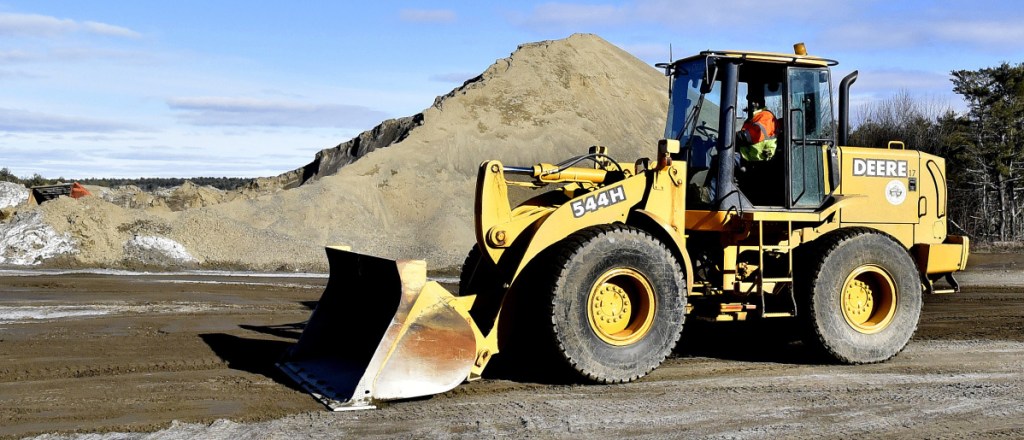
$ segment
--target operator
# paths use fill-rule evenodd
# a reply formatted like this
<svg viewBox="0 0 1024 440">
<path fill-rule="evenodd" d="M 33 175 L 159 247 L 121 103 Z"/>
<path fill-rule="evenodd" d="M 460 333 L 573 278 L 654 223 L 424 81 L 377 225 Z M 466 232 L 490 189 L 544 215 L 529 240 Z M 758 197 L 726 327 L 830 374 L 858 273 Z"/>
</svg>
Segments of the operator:
<svg viewBox="0 0 1024 440">
<path fill-rule="evenodd" d="M 752 86 L 747 96 L 749 116 L 736 136 L 737 150 L 733 155 L 737 169 L 742 169 L 742 161 L 752 162 L 770 160 L 775 154 L 777 145 L 776 136 L 776 128 L 777 120 L 773 113 L 766 108 L 763 86 Z M 702 203 L 709 204 L 717 198 L 717 175 L 712 171 L 704 184 L 699 184 L 691 193 Z M 712 166 L 713 170 L 718 166 Z"/>
<path fill-rule="evenodd" d="M 771 159 L 774 155 L 777 147 L 776 136 L 776 129 L 777 119 L 771 111 L 765 108 L 764 92 L 758 87 L 752 87 L 748 97 L 749 106 L 748 110 L 749 114 L 741 129 L 737 134 L 737 142 L 740 156 L 747 161 L 763 161 Z"/>
</svg>

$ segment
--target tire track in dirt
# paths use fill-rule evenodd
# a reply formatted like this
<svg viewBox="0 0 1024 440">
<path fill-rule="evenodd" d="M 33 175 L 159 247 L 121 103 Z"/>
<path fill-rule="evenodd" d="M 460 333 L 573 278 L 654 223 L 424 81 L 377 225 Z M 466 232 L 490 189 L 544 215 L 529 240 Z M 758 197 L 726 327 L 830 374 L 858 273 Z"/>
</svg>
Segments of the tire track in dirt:
<svg viewBox="0 0 1024 440">
<path fill-rule="evenodd" d="M 127 374 L 163 372 L 173 372 L 207 370 L 227 367 L 227 362 L 217 357 L 205 358 L 158 362 L 97 365 L 87 364 L 28 370 L 18 370 L 4 369 L 0 370 L 0 382 L 73 378 L 82 378 L 102 376 L 113 376 Z"/>
</svg>

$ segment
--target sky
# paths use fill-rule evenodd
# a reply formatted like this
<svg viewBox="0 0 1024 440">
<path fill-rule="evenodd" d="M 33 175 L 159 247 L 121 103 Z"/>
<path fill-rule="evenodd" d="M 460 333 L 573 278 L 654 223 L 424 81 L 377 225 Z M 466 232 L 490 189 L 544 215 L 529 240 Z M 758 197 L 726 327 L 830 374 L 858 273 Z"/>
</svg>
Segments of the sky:
<svg viewBox="0 0 1024 440">
<path fill-rule="evenodd" d="M 720 0 L 716 1 L 658 0 L 559 2 L 497 2 L 477 1 L 398 2 L 179 0 L 173 2 L 0 0 L 0 166 L 23 178 L 37 173 L 49 178 L 122 177 L 271 176 L 303 166 L 321 149 L 333 147 L 386 119 L 413 115 L 526 42 L 564 38 L 576 32 L 594 33 L 650 64 L 676 59 L 709 49 L 791 52 L 793 43 L 804 42 L 811 54 L 837 60 L 834 79 L 858 69 L 860 75 L 851 92 L 854 111 L 900 93 L 962 111 L 964 104 L 952 91 L 950 71 L 1024 63 L 1024 5 L 1017 0 L 923 1 Z"/>
</svg>

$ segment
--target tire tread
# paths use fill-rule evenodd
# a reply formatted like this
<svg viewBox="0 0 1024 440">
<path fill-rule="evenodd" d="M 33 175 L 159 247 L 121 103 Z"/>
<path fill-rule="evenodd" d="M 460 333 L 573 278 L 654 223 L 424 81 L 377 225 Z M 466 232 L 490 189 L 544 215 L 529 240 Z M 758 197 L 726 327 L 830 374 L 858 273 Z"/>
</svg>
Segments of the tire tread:
<svg viewBox="0 0 1024 440">
<path fill-rule="evenodd" d="M 558 283 L 562 282 L 560 275 L 576 259 L 581 248 L 589 242 L 606 234 L 624 232 L 656 243 L 666 255 L 675 262 L 675 258 L 664 244 L 643 230 L 619 223 L 599 225 L 583 229 L 571 235 L 558 244 L 554 251 L 548 258 L 550 278 L 543 284 L 552 290 L 552 300 L 546 302 L 545 314 L 550 321 L 549 341 L 557 350 L 560 358 L 566 362 L 566 366 L 590 382 L 606 384 L 631 382 L 644 376 L 660 365 L 674 349 L 681 336 L 681 332 L 675 332 L 667 349 L 648 360 L 648 364 L 641 370 L 626 378 L 612 378 L 607 374 L 585 366 L 571 356 L 557 331 L 556 322 L 558 318 L 555 311 L 556 303 L 553 293 L 558 287 Z M 676 283 L 685 286 L 681 268 L 675 271 Z M 685 292 L 681 297 L 681 307 L 685 310 L 686 297 Z M 685 314 L 680 313 L 680 325 L 685 323 Z"/>
<path fill-rule="evenodd" d="M 795 281 L 795 287 L 799 293 L 800 304 L 803 306 L 805 342 L 813 348 L 828 357 L 844 364 L 857 365 L 882 362 L 886 360 L 866 361 L 852 358 L 844 355 L 834 348 L 827 338 L 813 323 L 811 318 L 819 307 L 814 294 L 814 284 L 823 271 L 827 269 L 825 265 L 826 258 L 848 241 L 866 235 L 876 235 L 889 240 L 902 249 L 904 248 L 895 238 L 881 231 L 866 227 L 850 227 L 831 232 L 809 244 L 809 248 L 798 258 L 802 261 L 797 267 L 811 267 L 806 275 L 798 277 Z M 914 323 L 911 334 L 916 332 L 919 321 Z M 903 345 L 893 356 L 901 352 L 907 345 Z M 913 265 L 913 261 L 907 253 L 907 260 Z"/>
</svg>

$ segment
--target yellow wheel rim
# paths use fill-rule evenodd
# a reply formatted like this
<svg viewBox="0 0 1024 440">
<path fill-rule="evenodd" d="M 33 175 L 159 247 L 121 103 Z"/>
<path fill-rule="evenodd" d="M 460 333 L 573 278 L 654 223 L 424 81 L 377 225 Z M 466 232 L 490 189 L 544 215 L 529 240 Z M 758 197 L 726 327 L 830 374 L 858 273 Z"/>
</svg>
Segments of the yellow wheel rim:
<svg viewBox="0 0 1024 440">
<path fill-rule="evenodd" d="M 864 265 L 853 271 L 846 279 L 841 292 L 841 309 L 846 322 L 857 331 L 864 334 L 871 334 L 879 332 L 887 327 L 893 320 L 897 304 L 897 296 L 895 283 L 891 275 L 879 266 L 871 265 Z"/>
<path fill-rule="evenodd" d="M 606 343 L 618 346 L 624 346 L 634 343 L 644 337 L 649 331 L 654 320 L 655 304 L 655 294 L 648 279 L 634 269 L 619 268 L 604 273 L 592 287 L 587 300 L 588 321 L 595 334 Z"/>
</svg>

